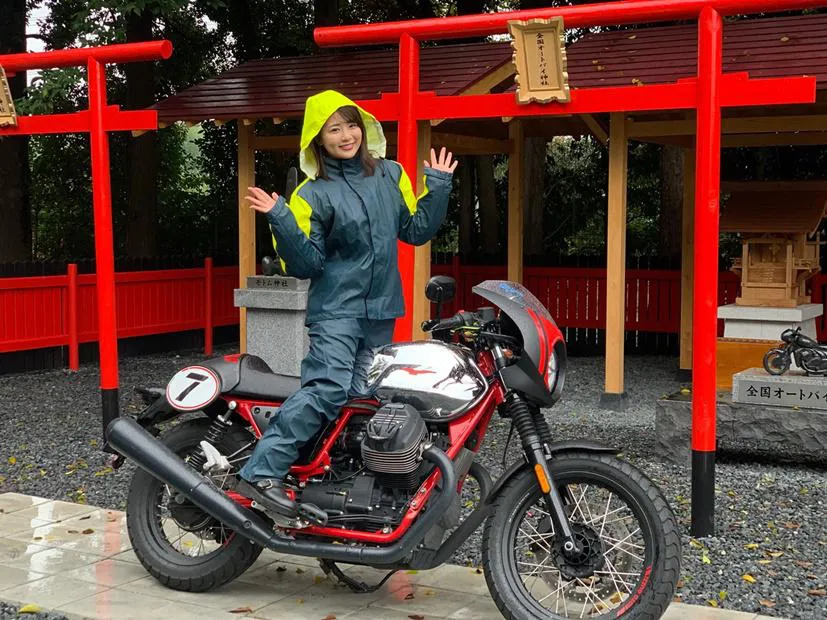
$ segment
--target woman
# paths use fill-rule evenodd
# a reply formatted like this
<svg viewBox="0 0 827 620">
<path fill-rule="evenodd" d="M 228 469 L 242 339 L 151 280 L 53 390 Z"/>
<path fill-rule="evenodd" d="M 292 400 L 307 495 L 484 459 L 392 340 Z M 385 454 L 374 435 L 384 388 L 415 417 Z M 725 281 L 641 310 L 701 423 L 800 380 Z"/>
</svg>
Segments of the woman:
<svg viewBox="0 0 827 620">
<path fill-rule="evenodd" d="M 310 348 L 301 368 L 301 389 L 285 401 L 240 472 L 238 491 L 283 516 L 295 517 L 298 506 L 284 493 L 283 482 L 301 447 L 328 421 L 333 420 L 350 397 L 366 395 L 366 376 L 375 348 L 391 341 L 395 320 L 405 311 L 397 260 L 397 239 L 419 246 L 431 240 L 444 220 L 456 162 L 443 147 L 438 158 L 432 148 L 430 161 L 425 161 L 425 189 L 417 199 L 410 180 L 398 163 L 384 159 L 386 143 L 380 123 L 339 92 L 325 91 L 307 99 L 301 139 L 300 166 L 308 178 L 298 186 L 290 201 L 256 187 L 248 188 L 250 207 L 266 215 L 286 274 L 310 280 L 306 321 L 309 331 Z"/>
</svg>

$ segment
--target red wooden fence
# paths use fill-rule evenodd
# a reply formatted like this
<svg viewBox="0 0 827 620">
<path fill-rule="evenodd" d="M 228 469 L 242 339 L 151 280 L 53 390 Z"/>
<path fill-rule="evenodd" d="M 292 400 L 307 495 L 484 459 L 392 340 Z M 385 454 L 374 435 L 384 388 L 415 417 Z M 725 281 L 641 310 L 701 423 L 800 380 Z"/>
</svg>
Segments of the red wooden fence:
<svg viewBox="0 0 827 620">
<path fill-rule="evenodd" d="M 214 267 L 209 257 L 201 268 L 116 273 L 116 299 L 118 315 L 118 337 L 123 338 L 201 329 L 205 331 L 205 353 L 212 353 L 212 331 L 214 327 L 238 323 L 238 311 L 233 305 L 233 290 L 238 285 L 237 267 Z M 76 265 L 69 265 L 66 275 L 11 278 L 0 278 L 0 353 L 60 346 L 68 346 L 70 368 L 78 369 L 78 344 L 96 341 L 95 274 L 78 275 Z M 525 267 L 525 285 L 545 304 L 560 326 L 566 328 L 603 329 L 605 322 L 606 269 L 562 267 Z M 680 326 L 680 271 L 629 269 L 626 273 L 626 330 L 639 332 L 678 333 Z M 473 309 L 487 303 L 471 292 L 472 286 L 485 279 L 505 279 L 507 267 L 462 265 L 455 259 L 452 263 L 432 265 L 434 275 L 452 275 L 457 281 L 457 297 L 442 311 L 447 314 L 460 309 Z M 732 272 L 722 272 L 719 283 L 719 304 L 733 303 L 738 292 L 738 278 Z M 812 282 L 813 303 L 823 303 L 827 298 L 827 275 L 818 274 Z M 827 340 L 827 321 L 823 316 L 817 323 L 819 340 Z M 719 321 L 719 336 L 724 326 Z"/>
<path fill-rule="evenodd" d="M 198 329 L 205 329 L 205 352 L 212 353 L 212 327 L 238 323 L 238 311 L 233 305 L 233 290 L 238 285 L 238 267 L 214 267 L 208 257 L 203 268 L 116 273 L 116 297 L 119 338 L 152 335 Z M 77 275 L 76 265 L 69 265 L 66 276 L 0 278 L 0 353 L 58 346 L 69 346 L 70 369 L 78 369 L 78 344 L 97 340 L 97 317 L 94 274 Z"/>
</svg>

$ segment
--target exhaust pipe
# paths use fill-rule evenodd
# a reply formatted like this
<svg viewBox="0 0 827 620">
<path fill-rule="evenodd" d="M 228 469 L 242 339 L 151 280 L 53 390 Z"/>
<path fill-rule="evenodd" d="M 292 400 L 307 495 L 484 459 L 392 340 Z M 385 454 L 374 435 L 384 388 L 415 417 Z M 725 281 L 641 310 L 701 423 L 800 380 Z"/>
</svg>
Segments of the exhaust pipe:
<svg viewBox="0 0 827 620">
<path fill-rule="evenodd" d="M 395 564 L 407 556 L 422 540 L 430 528 L 434 526 L 449 507 L 456 493 L 457 481 L 452 462 L 442 450 L 432 446 L 423 451 L 423 458 L 435 464 L 443 477 L 442 492 L 399 541 L 386 547 L 364 547 L 303 540 L 291 540 L 276 534 L 268 523 L 255 512 L 237 504 L 209 481 L 190 467 L 165 445 L 154 437 L 131 418 L 119 417 L 112 421 L 107 428 L 107 440 L 112 447 L 158 479 L 186 495 L 196 505 L 229 527 L 257 544 L 278 552 L 320 558 L 347 563 L 375 565 Z"/>
</svg>

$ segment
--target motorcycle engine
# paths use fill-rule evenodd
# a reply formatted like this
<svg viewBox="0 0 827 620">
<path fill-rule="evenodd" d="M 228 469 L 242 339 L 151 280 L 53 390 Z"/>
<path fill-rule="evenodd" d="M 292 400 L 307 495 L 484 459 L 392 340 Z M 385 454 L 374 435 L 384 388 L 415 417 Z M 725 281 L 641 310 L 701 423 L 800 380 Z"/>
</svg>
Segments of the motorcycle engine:
<svg viewBox="0 0 827 620">
<path fill-rule="evenodd" d="M 427 427 L 419 412 L 409 404 L 390 403 L 383 406 L 371 416 L 354 416 L 344 430 L 331 454 L 332 475 L 322 480 L 308 482 L 301 494 L 301 501 L 314 504 L 329 513 L 329 526 L 344 525 L 350 527 L 357 526 L 368 531 L 389 530 L 398 524 L 416 490 L 433 469 L 433 465 L 421 458 L 424 448 L 431 440 Z"/>
</svg>

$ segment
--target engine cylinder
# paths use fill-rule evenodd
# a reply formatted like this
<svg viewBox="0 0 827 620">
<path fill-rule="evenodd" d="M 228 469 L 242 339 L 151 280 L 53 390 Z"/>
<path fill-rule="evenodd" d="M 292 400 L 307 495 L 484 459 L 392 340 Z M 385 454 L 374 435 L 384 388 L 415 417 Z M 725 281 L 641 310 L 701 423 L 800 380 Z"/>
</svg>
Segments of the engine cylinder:
<svg viewBox="0 0 827 620">
<path fill-rule="evenodd" d="M 389 403 L 380 408 L 368 423 L 365 437 L 362 442 L 362 459 L 367 469 L 376 473 L 382 485 L 397 488 L 409 488 L 417 486 L 419 479 L 418 470 L 422 461 L 421 456 L 427 432 L 425 423 L 418 411 L 409 404 L 399 403 Z"/>
</svg>

